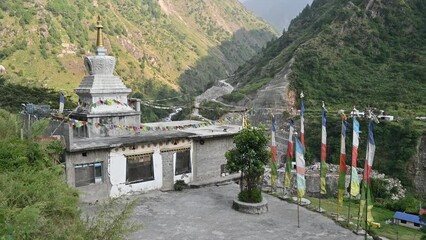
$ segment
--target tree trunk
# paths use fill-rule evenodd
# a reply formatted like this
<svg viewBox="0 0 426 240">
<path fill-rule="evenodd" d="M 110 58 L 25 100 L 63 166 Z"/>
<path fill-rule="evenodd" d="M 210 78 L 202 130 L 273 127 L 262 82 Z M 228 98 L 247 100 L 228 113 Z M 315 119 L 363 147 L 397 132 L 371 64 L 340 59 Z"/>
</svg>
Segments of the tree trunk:
<svg viewBox="0 0 426 240">
<path fill-rule="evenodd" d="M 244 191 L 243 190 L 243 178 L 244 180 L 243 175 L 243 171 L 241 171 L 240 182 L 240 192 Z"/>
</svg>

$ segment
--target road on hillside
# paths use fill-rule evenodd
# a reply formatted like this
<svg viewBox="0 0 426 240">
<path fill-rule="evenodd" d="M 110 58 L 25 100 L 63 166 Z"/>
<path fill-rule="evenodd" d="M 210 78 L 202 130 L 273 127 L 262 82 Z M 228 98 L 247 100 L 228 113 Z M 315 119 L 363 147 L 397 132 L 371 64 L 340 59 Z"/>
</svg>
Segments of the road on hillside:
<svg viewBox="0 0 426 240">
<path fill-rule="evenodd" d="M 195 98 L 194 104 L 195 108 L 193 112 L 192 113 L 193 116 L 202 117 L 199 113 L 199 109 L 198 109 L 201 103 L 202 102 L 206 100 L 207 101 L 214 101 L 218 102 L 217 99 L 218 98 L 224 95 L 229 94 L 234 90 L 234 87 L 230 84 L 225 81 L 228 79 L 221 79 L 223 80 L 219 80 L 219 84 L 217 86 L 213 86 L 205 91 L 205 92 Z"/>
</svg>

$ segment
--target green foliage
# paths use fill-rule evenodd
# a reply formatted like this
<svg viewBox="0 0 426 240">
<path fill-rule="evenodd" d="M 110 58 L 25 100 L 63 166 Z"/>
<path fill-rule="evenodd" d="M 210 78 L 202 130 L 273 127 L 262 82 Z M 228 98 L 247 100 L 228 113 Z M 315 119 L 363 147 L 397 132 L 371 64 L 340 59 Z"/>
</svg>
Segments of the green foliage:
<svg viewBox="0 0 426 240">
<path fill-rule="evenodd" d="M 18 40 L 16 43 L 9 47 L 5 47 L 0 50 L 0 60 L 3 60 L 7 58 L 17 51 L 21 50 L 25 50 L 27 47 L 27 41 L 25 40 Z"/>
<path fill-rule="evenodd" d="M 400 179 L 403 185 L 407 187 L 412 186 L 412 180 L 408 171 L 408 164 L 412 156 L 416 153 L 417 143 L 420 134 L 412 122 L 407 120 L 400 122 L 381 122 L 374 127 L 374 134 L 376 146 L 376 151 L 373 168 L 378 171 L 386 174 L 386 175 Z M 319 161 L 321 150 L 321 113 L 313 114 L 312 109 L 305 113 L 307 119 L 305 131 L 306 131 L 306 158 L 307 164 Z M 327 163 L 339 164 L 341 120 L 337 115 L 327 114 Z M 364 167 L 365 146 L 367 142 L 368 122 L 364 119 L 359 119 L 361 132 L 360 137 L 360 146 L 358 156 L 358 167 Z M 351 149 L 351 140 L 352 124 L 350 120 L 347 128 L 346 149 Z M 351 165 L 351 158 L 348 157 L 346 165 Z"/>
<path fill-rule="evenodd" d="M 184 180 L 177 180 L 174 185 L 174 190 L 177 191 L 181 191 L 186 188 L 187 188 L 188 185 L 186 184 Z"/>
<path fill-rule="evenodd" d="M 16 130 L 21 127 L 15 116 L 0 109 L 0 129 L 11 128 L 6 132 L 1 131 L 0 144 L 0 239 L 125 239 L 128 233 L 135 230 L 137 226 L 127 222 L 137 201 L 126 204 L 117 205 L 116 201 L 103 206 L 100 212 L 85 221 L 81 219 L 79 207 L 79 196 L 76 189 L 68 186 L 64 180 L 64 168 L 60 165 L 56 165 L 49 156 L 53 154 L 60 154 L 63 149 L 56 143 L 42 144 L 30 139 L 21 140 Z M 42 122 L 38 126 L 39 132 L 34 129 L 33 133 L 41 132 L 46 123 Z"/>
<path fill-rule="evenodd" d="M 223 99 L 228 102 L 236 102 L 240 101 L 245 98 L 245 95 L 237 91 L 233 91 L 232 93 L 222 96 Z"/>
<path fill-rule="evenodd" d="M 267 77 L 266 78 L 258 79 L 251 81 L 245 85 L 240 89 L 234 91 L 230 94 L 223 96 L 224 100 L 228 101 L 229 102 L 237 102 L 245 98 L 245 96 L 258 90 L 267 84 L 273 78 Z"/>
<path fill-rule="evenodd" d="M 213 120 L 217 120 L 226 113 L 230 110 L 230 108 L 223 105 L 221 103 L 208 101 L 203 101 L 200 105 L 200 114 L 208 119 Z"/>
<path fill-rule="evenodd" d="M 48 88 L 33 86 L 26 86 L 18 84 L 9 83 L 6 78 L 0 76 L 0 107 L 8 111 L 13 112 L 18 112 L 22 110 L 22 104 L 30 103 L 39 104 L 46 104 L 51 106 L 51 108 L 57 109 L 59 106 L 59 100 L 60 92 Z M 69 95 L 65 95 L 65 108 L 68 109 L 74 108 L 76 104 L 74 103 Z"/>
<path fill-rule="evenodd" d="M 121 199 L 114 199 L 106 202 L 99 205 L 95 211 L 95 218 L 91 219 L 88 215 L 84 223 L 85 227 L 82 235 L 81 233 L 82 239 L 99 239 L 122 240 L 128 239 L 128 234 L 135 231 L 140 229 L 143 226 L 140 224 L 131 223 L 129 220 L 138 202 L 137 197 L 136 199 L 126 202 Z"/>
<path fill-rule="evenodd" d="M 360 109 L 369 106 L 374 106 L 402 116 L 420 116 L 425 114 L 425 98 L 420 97 L 426 95 L 425 83 L 426 75 L 426 69 L 423 63 L 426 59 L 426 46 L 422 43 L 426 37 L 425 25 L 423 24 L 426 19 L 426 6 L 422 0 L 403 1 L 395 0 L 384 2 L 375 2 L 371 9 L 366 10 L 367 0 L 352 1 L 346 0 L 332 0 L 328 1 L 315 1 L 311 6 L 307 6 L 298 17 L 293 20 L 288 30 L 279 38 L 269 43 L 263 51 L 238 70 L 234 82 L 239 84 L 238 89 L 242 89 L 256 79 L 275 76 L 293 59 L 290 88 L 299 91 L 304 90 L 307 102 L 313 105 L 321 105 L 321 101 L 325 101 L 330 105 L 347 109 L 355 105 Z"/>
<path fill-rule="evenodd" d="M 381 199 L 386 199 L 390 197 L 391 195 L 391 194 L 386 188 L 387 183 L 385 180 L 381 179 L 372 178 L 371 181 L 371 188 L 373 196 L 376 200 Z"/>
<path fill-rule="evenodd" d="M 0 109 L 0 139 L 10 139 L 10 138 L 18 136 L 20 130 L 20 125 L 16 116 L 11 114 L 8 112 L 2 109 Z"/>
<path fill-rule="evenodd" d="M 386 224 L 385 221 L 393 218 L 395 211 L 387 209 L 381 206 L 377 206 L 375 205 L 372 211 L 373 217 L 375 221 L 381 224 L 381 228 L 377 229 L 374 229 L 374 234 L 391 239 L 396 239 L 397 234 L 399 240 L 403 240 L 420 239 L 421 233 L 417 229 L 409 228 L 405 226 L 392 224 Z M 337 209 L 337 198 L 322 198 L 320 203 L 322 208 L 326 210 L 324 214 L 331 218 L 335 218 L 335 216 Z M 359 209 L 359 201 L 352 199 L 351 202 L 350 214 L 353 221 L 356 225 L 356 220 L 358 215 Z M 307 207 L 313 210 L 317 210 L 319 206 L 319 202 L 317 198 L 308 197 L 312 204 Z M 344 207 L 340 208 L 340 213 L 345 213 L 344 215 L 346 218 L 348 212 L 348 208 L 349 202 L 344 200 L 343 206 Z M 350 230 L 355 230 L 356 226 L 351 224 L 349 226 Z M 363 224 L 360 225 L 363 227 Z"/>
<path fill-rule="evenodd" d="M 260 203 L 262 200 L 262 193 L 260 188 L 255 188 L 251 190 L 245 190 L 241 191 L 238 195 L 238 200 L 243 202 L 254 203 Z"/>
<path fill-rule="evenodd" d="M 267 147 L 269 143 L 269 138 L 266 136 L 264 127 L 260 126 L 259 128 L 249 127 L 242 129 L 234 138 L 235 147 L 224 154 L 227 160 L 226 168 L 231 172 L 235 172 L 242 171 L 242 177 L 246 183 L 245 189 L 247 193 L 242 194 L 247 197 L 249 202 L 259 201 L 256 192 L 259 187 L 260 179 L 264 172 L 264 167 L 269 161 L 271 154 Z M 241 186 L 244 183 L 240 182 Z M 243 192 L 243 187 L 241 189 Z"/>
<path fill-rule="evenodd" d="M 415 198 L 412 194 L 408 194 L 402 199 L 397 201 L 393 201 L 389 200 L 384 202 L 383 206 L 390 210 L 396 211 L 405 212 L 417 215 L 419 212 L 419 200 Z"/>
<path fill-rule="evenodd" d="M 214 82 L 220 79 L 224 79 L 228 77 L 226 73 L 232 73 L 241 65 L 250 59 L 254 55 L 261 50 L 258 45 L 247 41 L 247 36 L 252 36 L 259 41 L 265 42 L 274 36 L 270 32 L 263 30 L 255 30 L 247 31 L 244 29 L 240 29 L 228 40 L 222 41 L 220 45 L 215 48 L 209 49 L 209 54 L 205 57 L 201 58 L 193 68 L 186 71 L 179 78 L 180 84 L 184 91 L 186 93 L 194 95 L 205 90 L 209 83 Z M 242 94 L 252 92 L 267 83 L 271 79 L 259 78 L 251 84 L 241 91 Z M 220 53 L 223 53 L 223 58 L 219 58 L 215 57 Z M 198 84 L 194 84 L 195 81 Z"/>
<path fill-rule="evenodd" d="M 246 11 L 242 5 L 235 1 L 213 1 L 210 5 L 198 0 L 172 1 L 163 9 L 157 0 L 131 1 L 116 0 L 92 2 L 85 0 L 47 0 L 39 2 L 22 0 L 1 0 L 0 5 L 0 25 L 5 26 L 0 53 L 0 60 L 8 71 L 7 75 L 11 77 L 11 83 L 60 89 L 69 92 L 77 86 L 84 73 L 81 69 L 82 63 L 81 55 L 93 54 L 96 35 L 96 17 L 101 15 L 104 35 L 104 43 L 109 53 L 118 58 L 116 72 L 134 92 L 138 92 L 146 99 L 164 99 L 162 89 L 166 89 L 176 96 L 178 92 L 192 96 L 204 90 L 208 84 L 227 77 L 240 65 L 253 56 L 274 34 L 273 29 Z M 159 111 L 150 108 L 143 117 L 145 121 L 155 121 L 167 115 L 167 111 Z M 15 113 L 20 108 L 1 101 L 0 106 Z M 176 101 L 173 105 L 187 105 L 187 102 Z"/>
</svg>

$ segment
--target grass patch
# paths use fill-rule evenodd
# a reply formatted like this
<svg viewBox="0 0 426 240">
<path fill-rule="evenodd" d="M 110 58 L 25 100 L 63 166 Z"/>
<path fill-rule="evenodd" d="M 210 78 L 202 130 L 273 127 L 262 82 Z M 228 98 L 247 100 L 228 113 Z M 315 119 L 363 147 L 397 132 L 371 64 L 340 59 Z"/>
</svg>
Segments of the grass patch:
<svg viewBox="0 0 426 240">
<path fill-rule="evenodd" d="M 390 239 L 409 240 L 420 240 L 423 233 L 419 230 L 413 229 L 403 226 L 391 224 L 385 224 L 385 220 L 392 219 L 394 212 L 387 209 L 375 206 L 372 211 L 373 217 L 375 221 L 381 224 L 381 228 L 377 229 L 370 229 L 372 234 L 385 237 Z M 327 211 L 323 214 L 329 217 L 334 217 L 337 212 L 337 199 L 327 198 L 329 199 L 321 199 L 321 207 Z M 354 223 L 355 225 L 347 225 L 346 222 L 342 223 L 341 225 L 352 230 L 356 228 L 357 219 L 359 206 L 358 200 L 352 200 L 351 202 L 350 221 Z M 348 215 L 349 203 L 348 199 L 345 199 L 342 209 L 341 209 L 339 214 L 347 219 Z M 319 205 L 319 198 L 307 197 L 311 202 L 309 208 L 313 210 L 318 209 Z M 361 227 L 365 227 L 365 224 L 361 223 Z"/>
</svg>

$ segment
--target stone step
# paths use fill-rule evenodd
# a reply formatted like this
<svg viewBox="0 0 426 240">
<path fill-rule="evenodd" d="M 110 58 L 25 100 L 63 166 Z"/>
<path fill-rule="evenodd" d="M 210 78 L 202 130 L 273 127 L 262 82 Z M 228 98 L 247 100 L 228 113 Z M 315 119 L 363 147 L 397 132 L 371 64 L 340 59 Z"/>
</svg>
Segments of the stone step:
<svg viewBox="0 0 426 240">
<path fill-rule="evenodd" d="M 214 185 L 228 182 L 239 179 L 241 175 L 240 173 L 233 173 L 235 174 L 230 174 L 222 177 L 222 176 L 217 177 L 199 181 L 195 181 L 188 184 L 191 188 L 198 188 L 206 186 Z"/>
</svg>

